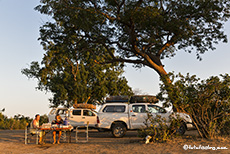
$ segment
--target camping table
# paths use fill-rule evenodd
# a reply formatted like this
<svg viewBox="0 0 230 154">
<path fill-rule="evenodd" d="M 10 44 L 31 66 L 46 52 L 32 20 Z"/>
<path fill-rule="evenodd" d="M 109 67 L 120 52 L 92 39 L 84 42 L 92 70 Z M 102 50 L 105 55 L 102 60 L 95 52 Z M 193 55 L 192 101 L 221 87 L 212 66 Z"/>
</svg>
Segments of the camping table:
<svg viewBox="0 0 230 154">
<path fill-rule="evenodd" d="M 68 135 L 68 143 L 71 143 L 71 130 L 74 128 L 70 125 L 69 127 L 50 127 L 40 128 L 40 130 L 45 132 L 45 136 L 43 137 L 46 137 L 46 134 L 52 131 L 60 131 L 68 133 L 67 137 Z"/>
</svg>

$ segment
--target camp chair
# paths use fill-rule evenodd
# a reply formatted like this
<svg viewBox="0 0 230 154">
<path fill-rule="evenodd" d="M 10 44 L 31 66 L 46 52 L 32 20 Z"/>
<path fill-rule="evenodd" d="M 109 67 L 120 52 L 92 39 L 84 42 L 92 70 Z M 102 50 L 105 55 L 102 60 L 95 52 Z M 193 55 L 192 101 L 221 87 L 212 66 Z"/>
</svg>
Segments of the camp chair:
<svg viewBox="0 0 230 154">
<path fill-rule="evenodd" d="M 31 124 L 27 124 L 27 126 L 25 128 L 25 144 L 31 143 L 30 142 L 32 137 L 35 136 L 36 138 L 36 144 L 38 144 L 38 139 L 39 141 L 38 136 L 38 129 L 35 129 L 35 132 L 33 128 L 32 129 L 32 124 L 30 123 Z M 33 129 L 33 131 L 30 130 Z"/>
<path fill-rule="evenodd" d="M 79 142 L 88 142 L 88 131 L 89 121 L 87 121 L 87 124 L 83 126 L 77 126 L 76 129 L 76 136 L 75 137 L 76 143 Z M 85 139 L 79 139 L 79 135 L 78 134 L 80 133 L 85 133 Z M 82 132 L 79 131 L 79 128 L 84 128 L 86 129 Z"/>
</svg>

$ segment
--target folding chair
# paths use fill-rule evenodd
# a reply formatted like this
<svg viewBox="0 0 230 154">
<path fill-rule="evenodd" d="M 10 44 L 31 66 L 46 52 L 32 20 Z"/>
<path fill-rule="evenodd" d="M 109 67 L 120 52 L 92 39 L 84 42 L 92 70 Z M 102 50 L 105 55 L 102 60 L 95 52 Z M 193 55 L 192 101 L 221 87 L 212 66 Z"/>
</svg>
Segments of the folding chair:
<svg viewBox="0 0 230 154">
<path fill-rule="evenodd" d="M 38 130 L 37 129 L 34 131 L 30 131 L 31 129 L 31 124 L 30 124 L 26 126 L 25 131 L 25 144 L 31 143 L 30 142 L 32 137 L 35 136 L 36 138 L 36 144 L 38 144 Z"/>
<path fill-rule="evenodd" d="M 79 142 L 88 142 L 88 128 L 89 122 L 87 122 L 87 125 L 83 126 L 77 126 L 76 129 L 76 137 L 75 135 L 76 139 L 76 143 Z M 79 129 L 77 128 L 85 128 L 85 131 L 82 133 L 85 133 L 86 136 L 84 137 L 86 137 L 84 141 L 84 139 L 79 139 L 78 133 L 80 133 Z"/>
</svg>

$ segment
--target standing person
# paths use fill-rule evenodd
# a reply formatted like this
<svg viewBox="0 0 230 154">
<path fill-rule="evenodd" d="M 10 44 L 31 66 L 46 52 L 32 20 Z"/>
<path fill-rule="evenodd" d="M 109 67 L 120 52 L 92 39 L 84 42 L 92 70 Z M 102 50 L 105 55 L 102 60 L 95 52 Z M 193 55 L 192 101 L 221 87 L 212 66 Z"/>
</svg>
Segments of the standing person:
<svg viewBox="0 0 230 154">
<path fill-rule="evenodd" d="M 57 143 L 59 144 L 60 144 L 60 140 L 62 132 L 62 131 L 59 130 L 59 131 L 54 130 L 53 133 L 53 140 L 54 140 L 53 144 L 55 144 L 56 142 L 56 134 L 58 134 L 58 139 Z M 58 124 L 56 125 L 64 124 L 64 122 L 59 114 L 58 113 L 55 117 L 56 120 L 52 121 L 52 124 Z"/>
<path fill-rule="evenodd" d="M 41 128 L 40 127 L 39 124 L 40 116 L 41 115 L 37 114 L 36 113 L 35 118 L 32 122 L 30 130 L 30 132 L 34 134 L 38 134 L 39 136 L 39 144 L 42 144 L 42 139 L 45 133 L 42 131 L 37 129 Z"/>
</svg>

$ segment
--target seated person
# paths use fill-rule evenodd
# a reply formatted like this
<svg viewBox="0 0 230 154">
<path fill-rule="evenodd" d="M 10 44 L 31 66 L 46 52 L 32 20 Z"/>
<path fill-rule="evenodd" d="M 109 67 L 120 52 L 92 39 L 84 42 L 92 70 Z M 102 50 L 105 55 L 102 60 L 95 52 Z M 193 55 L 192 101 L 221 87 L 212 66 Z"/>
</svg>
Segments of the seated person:
<svg viewBox="0 0 230 154">
<path fill-rule="evenodd" d="M 38 113 L 37 115 L 36 113 L 35 118 L 32 122 L 30 126 L 31 126 L 30 129 L 30 133 L 34 134 L 38 134 L 39 138 L 39 144 L 42 144 L 42 137 L 44 136 L 44 132 L 40 130 L 37 129 L 41 128 L 39 126 L 40 115 Z"/>
<path fill-rule="evenodd" d="M 54 130 L 53 133 L 53 140 L 54 140 L 53 144 L 55 144 L 56 142 L 56 134 L 60 134 L 58 135 L 58 139 L 57 143 L 59 144 L 60 144 L 60 140 L 62 132 L 63 131 L 58 131 Z M 58 124 L 56 125 L 64 124 L 64 122 L 59 114 L 57 114 L 55 118 L 57 120 L 52 121 L 52 124 Z"/>
</svg>

